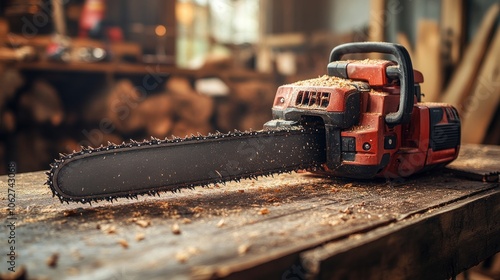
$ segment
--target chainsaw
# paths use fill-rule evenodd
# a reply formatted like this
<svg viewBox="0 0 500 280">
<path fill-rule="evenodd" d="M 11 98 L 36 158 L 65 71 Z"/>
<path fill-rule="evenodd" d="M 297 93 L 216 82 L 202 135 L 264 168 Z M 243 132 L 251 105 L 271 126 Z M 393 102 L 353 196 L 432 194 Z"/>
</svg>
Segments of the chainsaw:
<svg viewBox="0 0 500 280">
<path fill-rule="evenodd" d="M 423 81 L 423 74 L 413 69 L 407 50 L 399 44 L 364 42 L 344 44 L 336 47 L 331 52 L 327 66 L 327 75 L 282 86 L 277 89 L 272 109 L 273 118 L 259 131 L 238 131 L 205 135 L 194 135 L 185 138 L 155 139 L 90 148 L 64 155 L 52 163 L 47 182 L 54 195 L 64 202 L 75 202 L 88 203 L 104 200 L 112 201 L 121 197 L 136 198 L 140 195 L 156 195 L 160 192 L 177 190 L 295 171 L 304 170 L 327 175 L 363 179 L 378 177 L 393 178 L 405 177 L 434 168 L 446 165 L 458 156 L 460 144 L 460 120 L 456 109 L 450 105 L 438 103 L 426 103 L 421 101 L 420 85 Z M 346 54 L 379 52 L 388 56 L 391 60 L 341 60 Z"/>
</svg>

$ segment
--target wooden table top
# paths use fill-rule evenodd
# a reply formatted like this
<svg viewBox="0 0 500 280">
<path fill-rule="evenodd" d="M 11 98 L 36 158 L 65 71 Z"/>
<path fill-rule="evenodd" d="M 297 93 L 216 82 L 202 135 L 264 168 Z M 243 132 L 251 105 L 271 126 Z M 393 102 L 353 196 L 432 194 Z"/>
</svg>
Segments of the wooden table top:
<svg viewBox="0 0 500 280">
<path fill-rule="evenodd" d="M 43 172 L 15 174 L 15 208 L 8 208 L 8 176 L 0 176 L 2 220 L 6 224 L 0 231 L 2 238 L 0 249 L 1 273 L 8 276 L 10 246 L 7 239 L 14 234 L 15 270 L 25 272 L 30 279 L 210 279 L 216 278 L 251 279 L 262 277 L 273 279 L 337 279 L 386 279 L 390 278 L 439 279 L 448 278 L 500 251 L 500 190 L 498 182 L 485 182 L 463 179 L 448 171 L 441 170 L 398 181 L 373 180 L 365 181 L 317 177 L 306 174 L 292 174 L 184 191 L 180 193 L 165 193 L 159 197 L 141 197 L 137 200 L 122 199 L 113 203 L 104 202 L 91 205 L 61 204 L 44 184 L 46 177 Z M 494 166 L 500 166 L 500 157 L 486 158 L 499 153 L 500 147 L 464 146 L 462 150 L 481 149 L 486 152 L 476 154 Z"/>
</svg>

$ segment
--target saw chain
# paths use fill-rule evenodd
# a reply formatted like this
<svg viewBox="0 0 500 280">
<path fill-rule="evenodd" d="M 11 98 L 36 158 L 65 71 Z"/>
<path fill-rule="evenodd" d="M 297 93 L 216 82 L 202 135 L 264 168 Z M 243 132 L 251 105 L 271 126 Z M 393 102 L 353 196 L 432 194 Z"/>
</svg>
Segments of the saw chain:
<svg viewBox="0 0 500 280">
<path fill-rule="evenodd" d="M 244 179 L 296 171 L 301 169 L 314 170 L 320 167 L 325 161 L 325 133 L 323 128 L 313 128 L 294 127 L 286 129 L 221 133 L 180 138 L 175 137 L 162 140 L 154 138 L 140 142 L 135 141 L 119 144 L 110 143 L 106 146 L 95 148 L 88 147 L 70 154 L 63 154 L 51 164 L 47 182 L 54 196 L 58 197 L 61 202 L 71 202 L 90 203 L 103 200 L 112 201 L 120 197 L 136 198 L 140 195 L 157 195 L 161 192 L 170 191 L 175 192 L 185 188 L 193 188 L 197 186 L 205 186 Z"/>
</svg>

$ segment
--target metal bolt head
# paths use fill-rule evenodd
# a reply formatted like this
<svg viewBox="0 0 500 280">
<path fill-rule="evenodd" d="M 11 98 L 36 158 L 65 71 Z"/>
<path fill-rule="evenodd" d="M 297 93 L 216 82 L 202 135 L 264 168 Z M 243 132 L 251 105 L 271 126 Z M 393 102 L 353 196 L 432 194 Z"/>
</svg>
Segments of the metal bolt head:
<svg viewBox="0 0 500 280">
<path fill-rule="evenodd" d="M 371 149 L 371 145 L 367 142 L 366 141 L 363 145 L 363 149 L 366 151 Z"/>
</svg>

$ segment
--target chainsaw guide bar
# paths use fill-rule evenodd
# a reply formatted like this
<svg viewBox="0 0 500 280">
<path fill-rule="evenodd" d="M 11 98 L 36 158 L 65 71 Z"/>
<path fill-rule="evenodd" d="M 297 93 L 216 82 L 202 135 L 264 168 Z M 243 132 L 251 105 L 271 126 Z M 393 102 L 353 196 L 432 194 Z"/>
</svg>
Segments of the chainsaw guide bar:
<svg viewBox="0 0 500 280">
<path fill-rule="evenodd" d="M 47 182 L 53 194 L 63 202 L 73 202 L 90 203 L 104 200 L 111 201 L 121 197 L 135 198 L 139 195 L 156 195 L 160 192 L 167 191 L 175 192 L 181 189 L 253 178 L 303 169 L 314 170 L 320 167 L 325 161 L 325 131 L 321 128 L 297 128 L 256 131 L 220 133 L 162 140 L 153 138 L 147 141 L 123 143 L 119 145 L 111 144 L 95 148 L 84 148 L 79 152 L 63 155 L 51 165 L 51 169 L 47 172 L 48 178 Z"/>
</svg>

